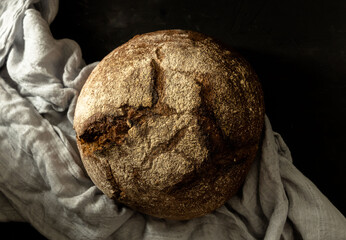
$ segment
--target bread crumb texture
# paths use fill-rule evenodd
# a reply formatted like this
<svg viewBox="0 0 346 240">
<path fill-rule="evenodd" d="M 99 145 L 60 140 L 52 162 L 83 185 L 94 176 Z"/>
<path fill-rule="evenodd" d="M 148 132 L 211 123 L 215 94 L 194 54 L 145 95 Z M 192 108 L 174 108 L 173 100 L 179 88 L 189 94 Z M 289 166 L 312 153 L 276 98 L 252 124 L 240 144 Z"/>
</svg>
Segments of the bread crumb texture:
<svg viewBox="0 0 346 240">
<path fill-rule="evenodd" d="M 237 192 L 258 152 L 264 121 L 264 107 L 262 90 L 257 76 L 248 63 L 235 51 L 224 47 L 211 38 L 196 32 L 177 30 L 165 30 L 136 36 L 132 39 L 112 52 L 101 61 L 90 75 L 79 96 L 75 112 L 74 124 L 78 145 L 84 165 L 91 179 L 109 197 L 138 211 L 161 218 L 178 219 L 188 219 L 204 215 L 218 208 Z"/>
</svg>

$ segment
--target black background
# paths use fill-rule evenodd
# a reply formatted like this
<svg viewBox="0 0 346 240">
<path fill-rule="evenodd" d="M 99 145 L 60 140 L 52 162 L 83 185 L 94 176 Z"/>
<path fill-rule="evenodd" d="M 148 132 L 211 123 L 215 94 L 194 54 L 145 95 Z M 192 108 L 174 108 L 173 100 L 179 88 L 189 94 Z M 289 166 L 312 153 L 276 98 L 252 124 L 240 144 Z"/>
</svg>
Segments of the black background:
<svg viewBox="0 0 346 240">
<path fill-rule="evenodd" d="M 111 51 L 137 34 L 158 30 L 175 28 L 193 30 L 207 34 L 237 49 L 253 66 L 260 78 L 264 91 L 267 116 L 271 121 L 274 131 L 279 132 L 291 150 L 294 164 L 303 174 L 311 180 L 344 215 L 346 214 L 346 178 L 344 173 L 346 169 L 346 129 L 345 125 L 346 119 L 346 1 L 331 0 L 327 1 L 288 1 L 266 0 L 251 1 L 247 0 L 212 1 L 152 0 L 131 0 L 123 1 L 101 0 L 95 1 L 81 0 L 75 1 L 61 0 L 58 14 L 51 26 L 53 36 L 58 39 L 67 38 L 75 40 L 81 47 L 84 59 L 88 63 L 100 60 Z M 38 234 L 24 223 L 18 226 L 29 236 L 33 233 L 37 240 Z M 1 226 L 13 227 L 15 223 L 5 223 Z"/>
</svg>

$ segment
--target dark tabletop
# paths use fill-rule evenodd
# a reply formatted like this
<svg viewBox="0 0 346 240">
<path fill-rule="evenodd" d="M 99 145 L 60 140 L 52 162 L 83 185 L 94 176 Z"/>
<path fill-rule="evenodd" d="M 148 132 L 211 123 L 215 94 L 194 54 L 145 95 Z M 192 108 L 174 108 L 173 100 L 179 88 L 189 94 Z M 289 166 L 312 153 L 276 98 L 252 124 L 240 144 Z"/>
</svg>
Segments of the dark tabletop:
<svg viewBox="0 0 346 240">
<path fill-rule="evenodd" d="M 279 132 L 289 147 L 293 157 L 294 165 L 317 186 L 342 213 L 346 215 L 346 173 L 346 126 L 346 1 L 338 0 L 292 1 L 262 0 L 253 1 L 247 0 L 210 1 L 156 0 L 131 0 L 123 1 L 101 0 L 96 1 L 80 0 L 75 1 L 61 0 L 58 16 L 51 25 L 54 38 L 69 38 L 75 40 L 81 47 L 84 59 L 89 63 L 100 60 L 111 51 L 137 34 L 163 29 L 179 28 L 202 32 L 236 48 L 252 65 L 258 74 L 264 89 L 266 112 L 271 121 L 274 131 Z M 9 222 L 3 225 L 11 226 Z"/>
</svg>

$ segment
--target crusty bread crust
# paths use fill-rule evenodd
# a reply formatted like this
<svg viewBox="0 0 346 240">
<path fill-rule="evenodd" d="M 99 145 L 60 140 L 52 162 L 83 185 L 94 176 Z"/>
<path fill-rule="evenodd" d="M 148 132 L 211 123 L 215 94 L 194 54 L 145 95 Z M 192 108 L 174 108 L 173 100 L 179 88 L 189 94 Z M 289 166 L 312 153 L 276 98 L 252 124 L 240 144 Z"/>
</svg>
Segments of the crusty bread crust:
<svg viewBox="0 0 346 240">
<path fill-rule="evenodd" d="M 248 63 L 237 52 L 225 48 L 211 38 L 199 33 L 180 30 L 164 30 L 137 36 L 113 51 L 100 62 L 89 77 L 80 94 L 75 111 L 74 126 L 77 136 L 77 142 L 85 168 L 93 181 L 104 193 L 115 200 L 141 212 L 158 217 L 174 219 L 188 219 L 209 213 L 223 204 L 239 189 L 258 151 L 264 122 L 264 107 L 263 94 L 257 76 Z"/>
</svg>

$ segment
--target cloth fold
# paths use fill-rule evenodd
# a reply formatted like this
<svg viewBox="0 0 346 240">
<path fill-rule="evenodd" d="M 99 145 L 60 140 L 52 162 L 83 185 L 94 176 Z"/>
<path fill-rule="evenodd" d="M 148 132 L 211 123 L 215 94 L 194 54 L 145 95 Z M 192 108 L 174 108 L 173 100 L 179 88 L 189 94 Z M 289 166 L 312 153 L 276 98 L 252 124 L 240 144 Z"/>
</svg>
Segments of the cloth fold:
<svg viewBox="0 0 346 240">
<path fill-rule="evenodd" d="M 107 198 L 91 181 L 85 171 L 76 146 L 75 135 L 72 125 L 76 100 L 81 89 L 88 76 L 97 63 L 86 65 L 82 58 L 81 50 L 76 42 L 68 39 L 57 40 L 52 37 L 49 27 L 58 10 L 58 1 L 42 0 L 15 1 L 5 0 L 0 3 L 0 221 L 27 221 L 49 239 L 346 239 L 346 219 L 314 185 L 294 167 L 289 150 L 278 133 L 273 132 L 267 117 L 265 123 L 265 134 L 262 146 L 261 158 L 254 162 L 241 191 L 223 206 L 212 213 L 205 216 L 187 221 L 175 221 L 156 218 L 144 215 L 122 206 Z"/>
</svg>

